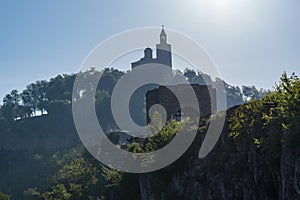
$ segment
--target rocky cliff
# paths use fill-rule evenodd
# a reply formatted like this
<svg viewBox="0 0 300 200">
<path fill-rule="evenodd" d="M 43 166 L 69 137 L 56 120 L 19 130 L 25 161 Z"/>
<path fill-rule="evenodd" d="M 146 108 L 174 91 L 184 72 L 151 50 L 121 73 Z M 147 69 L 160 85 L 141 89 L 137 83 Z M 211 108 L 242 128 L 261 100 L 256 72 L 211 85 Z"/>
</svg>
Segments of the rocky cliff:
<svg viewBox="0 0 300 200">
<path fill-rule="evenodd" d="M 210 200 L 214 199 L 233 200 L 249 200 L 300 199 L 300 154 L 285 145 L 279 146 L 280 150 L 279 159 L 267 159 L 270 155 L 262 150 L 259 146 L 253 142 L 238 142 L 233 138 L 229 136 L 230 129 L 226 123 L 218 143 L 210 154 L 203 159 L 197 158 L 199 149 L 205 134 L 205 126 L 202 126 L 194 142 L 187 152 L 177 161 L 165 169 L 155 172 L 140 175 L 139 179 L 140 183 L 140 188 L 143 200 L 184 199 L 189 199 Z M 228 111 L 229 118 L 235 108 Z"/>
</svg>

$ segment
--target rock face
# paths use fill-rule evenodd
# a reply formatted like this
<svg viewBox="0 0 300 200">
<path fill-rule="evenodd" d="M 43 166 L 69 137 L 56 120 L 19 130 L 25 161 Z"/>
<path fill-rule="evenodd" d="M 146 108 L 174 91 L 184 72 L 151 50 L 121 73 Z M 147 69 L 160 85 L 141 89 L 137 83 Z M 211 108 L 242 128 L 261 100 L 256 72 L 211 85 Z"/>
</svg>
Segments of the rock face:
<svg viewBox="0 0 300 200">
<path fill-rule="evenodd" d="M 270 163 L 264 158 L 268 156 L 253 144 L 243 144 L 239 145 L 235 143 L 234 139 L 229 137 L 228 129 L 225 125 L 222 135 L 214 149 L 208 156 L 203 159 L 197 158 L 204 134 L 199 133 L 194 142 L 187 152 L 178 160 L 168 167 L 159 171 L 140 175 L 139 179 L 140 183 L 140 188 L 143 200 L 183 199 L 202 200 L 220 199 L 227 200 L 261 200 L 271 200 L 278 199 L 282 200 L 289 199 L 300 199 L 300 155 L 293 152 L 287 147 L 282 146 L 280 158 L 277 163 Z"/>
</svg>

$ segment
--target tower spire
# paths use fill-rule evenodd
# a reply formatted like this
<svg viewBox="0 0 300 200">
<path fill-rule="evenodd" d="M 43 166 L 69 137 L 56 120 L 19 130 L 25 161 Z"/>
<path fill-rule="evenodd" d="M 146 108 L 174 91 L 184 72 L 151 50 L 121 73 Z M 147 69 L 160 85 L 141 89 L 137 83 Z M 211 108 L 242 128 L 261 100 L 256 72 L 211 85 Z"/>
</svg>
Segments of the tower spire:
<svg viewBox="0 0 300 200">
<path fill-rule="evenodd" d="M 160 25 L 162 26 L 162 29 L 160 35 L 160 43 L 166 43 L 167 42 L 166 39 L 166 34 L 164 29 L 164 25 Z"/>
<path fill-rule="evenodd" d="M 167 43 L 167 36 L 164 27 L 164 25 L 160 26 L 162 27 L 160 34 L 160 43 L 156 45 L 156 59 L 158 63 L 163 64 L 172 68 L 172 58 L 171 49 L 171 45 Z"/>
</svg>

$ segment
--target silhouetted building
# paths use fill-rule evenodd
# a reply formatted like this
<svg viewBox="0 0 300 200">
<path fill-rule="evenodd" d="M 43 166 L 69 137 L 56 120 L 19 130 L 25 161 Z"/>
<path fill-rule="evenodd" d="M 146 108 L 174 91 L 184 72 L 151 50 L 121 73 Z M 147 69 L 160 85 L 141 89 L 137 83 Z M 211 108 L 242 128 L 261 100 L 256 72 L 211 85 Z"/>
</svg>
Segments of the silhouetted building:
<svg viewBox="0 0 300 200">
<path fill-rule="evenodd" d="M 153 52 L 151 48 L 149 48 L 149 47 L 144 50 L 144 57 L 142 58 L 138 61 L 131 63 L 132 69 L 141 65 L 145 64 L 156 63 L 165 65 L 170 67 L 171 69 L 172 67 L 172 60 L 171 49 L 171 45 L 167 43 L 167 36 L 165 32 L 163 25 L 162 28 L 160 35 L 160 43 L 156 45 L 156 58 L 153 58 Z"/>
<path fill-rule="evenodd" d="M 167 36 L 163 26 L 162 27 L 160 35 L 160 43 L 156 45 L 156 58 L 153 57 L 153 51 L 151 48 L 147 47 L 144 51 L 144 57 L 139 60 L 135 62 L 131 63 L 132 69 L 139 66 L 146 64 L 150 65 L 153 64 L 161 64 L 170 68 L 170 75 L 172 71 L 172 64 L 171 45 L 167 43 Z M 133 119 L 136 123 L 142 126 L 146 125 L 145 110 L 145 100 L 146 92 L 157 87 L 157 84 L 148 84 L 139 88 L 132 96 L 130 103 L 130 112 Z M 162 74 L 157 74 L 160 75 L 164 75 Z"/>
<path fill-rule="evenodd" d="M 197 116 L 192 108 L 180 108 L 179 102 L 174 94 L 167 87 L 163 86 L 158 86 L 156 83 L 151 85 L 146 85 L 140 88 L 133 96 L 133 100 L 131 106 L 131 114 L 134 120 L 135 121 L 142 125 L 146 125 L 143 123 L 141 123 L 142 116 L 146 115 L 142 111 L 145 107 L 145 101 L 144 99 L 146 95 L 146 111 L 147 115 L 146 122 L 148 125 L 150 121 L 149 114 L 149 108 L 155 104 L 159 104 L 164 107 L 167 113 L 167 120 L 176 119 L 174 120 L 180 121 L 182 117 L 187 116 L 195 119 Z M 167 36 L 163 26 L 160 35 L 160 43 L 156 45 L 156 58 L 153 58 L 153 50 L 148 47 L 144 50 L 144 57 L 137 61 L 132 63 L 131 64 L 132 69 L 139 66 L 146 64 L 161 64 L 167 66 L 172 70 L 172 58 L 171 45 L 167 43 Z M 192 87 L 196 95 L 198 101 L 200 113 L 200 117 L 208 115 L 216 111 L 216 91 L 211 85 L 207 85 L 191 84 Z M 178 85 L 167 86 L 176 91 L 179 96 L 186 97 L 186 90 L 190 85 L 182 84 Z M 193 104 L 191 100 L 190 105 Z M 210 80 L 208 84 L 211 84 Z"/>
<path fill-rule="evenodd" d="M 182 117 L 188 116 L 193 119 L 197 119 L 197 113 L 191 107 L 181 108 L 179 103 L 174 93 L 170 90 L 176 91 L 177 96 L 179 99 L 187 96 L 186 95 L 187 88 L 191 85 L 181 84 L 180 85 L 168 86 L 169 87 L 163 86 L 159 86 L 158 88 L 151 90 L 146 93 L 146 100 L 147 120 L 147 124 L 151 123 L 150 122 L 149 114 L 149 110 L 152 105 L 158 104 L 164 107 L 166 111 L 167 117 L 167 121 L 173 119 L 180 121 Z M 216 112 L 216 89 L 210 85 L 206 85 L 192 84 L 191 86 L 194 91 L 198 101 L 200 113 L 200 117 L 207 116 L 215 112 Z M 192 105 L 194 101 L 186 102 L 187 105 Z"/>
</svg>

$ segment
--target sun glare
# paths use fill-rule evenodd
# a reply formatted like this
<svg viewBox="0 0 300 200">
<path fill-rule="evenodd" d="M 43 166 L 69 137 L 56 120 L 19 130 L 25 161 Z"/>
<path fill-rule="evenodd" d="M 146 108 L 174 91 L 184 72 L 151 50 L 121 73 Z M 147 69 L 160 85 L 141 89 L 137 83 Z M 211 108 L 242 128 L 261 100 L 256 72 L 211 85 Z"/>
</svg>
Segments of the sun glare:
<svg viewBox="0 0 300 200">
<path fill-rule="evenodd" d="M 239 7 L 241 6 L 242 0 L 202 0 L 204 1 L 192 0 L 194 1 L 190 1 L 190 6 L 204 14 L 210 16 L 216 20 L 220 21 L 225 20 L 227 20 L 231 18 L 239 12 Z"/>
<path fill-rule="evenodd" d="M 225 18 L 223 19 L 229 18 L 235 13 L 237 8 L 238 2 L 239 1 L 233 0 L 217 0 L 213 1 L 209 1 L 211 2 L 212 10 L 214 10 L 215 13 L 214 13 L 217 18 Z"/>
</svg>

